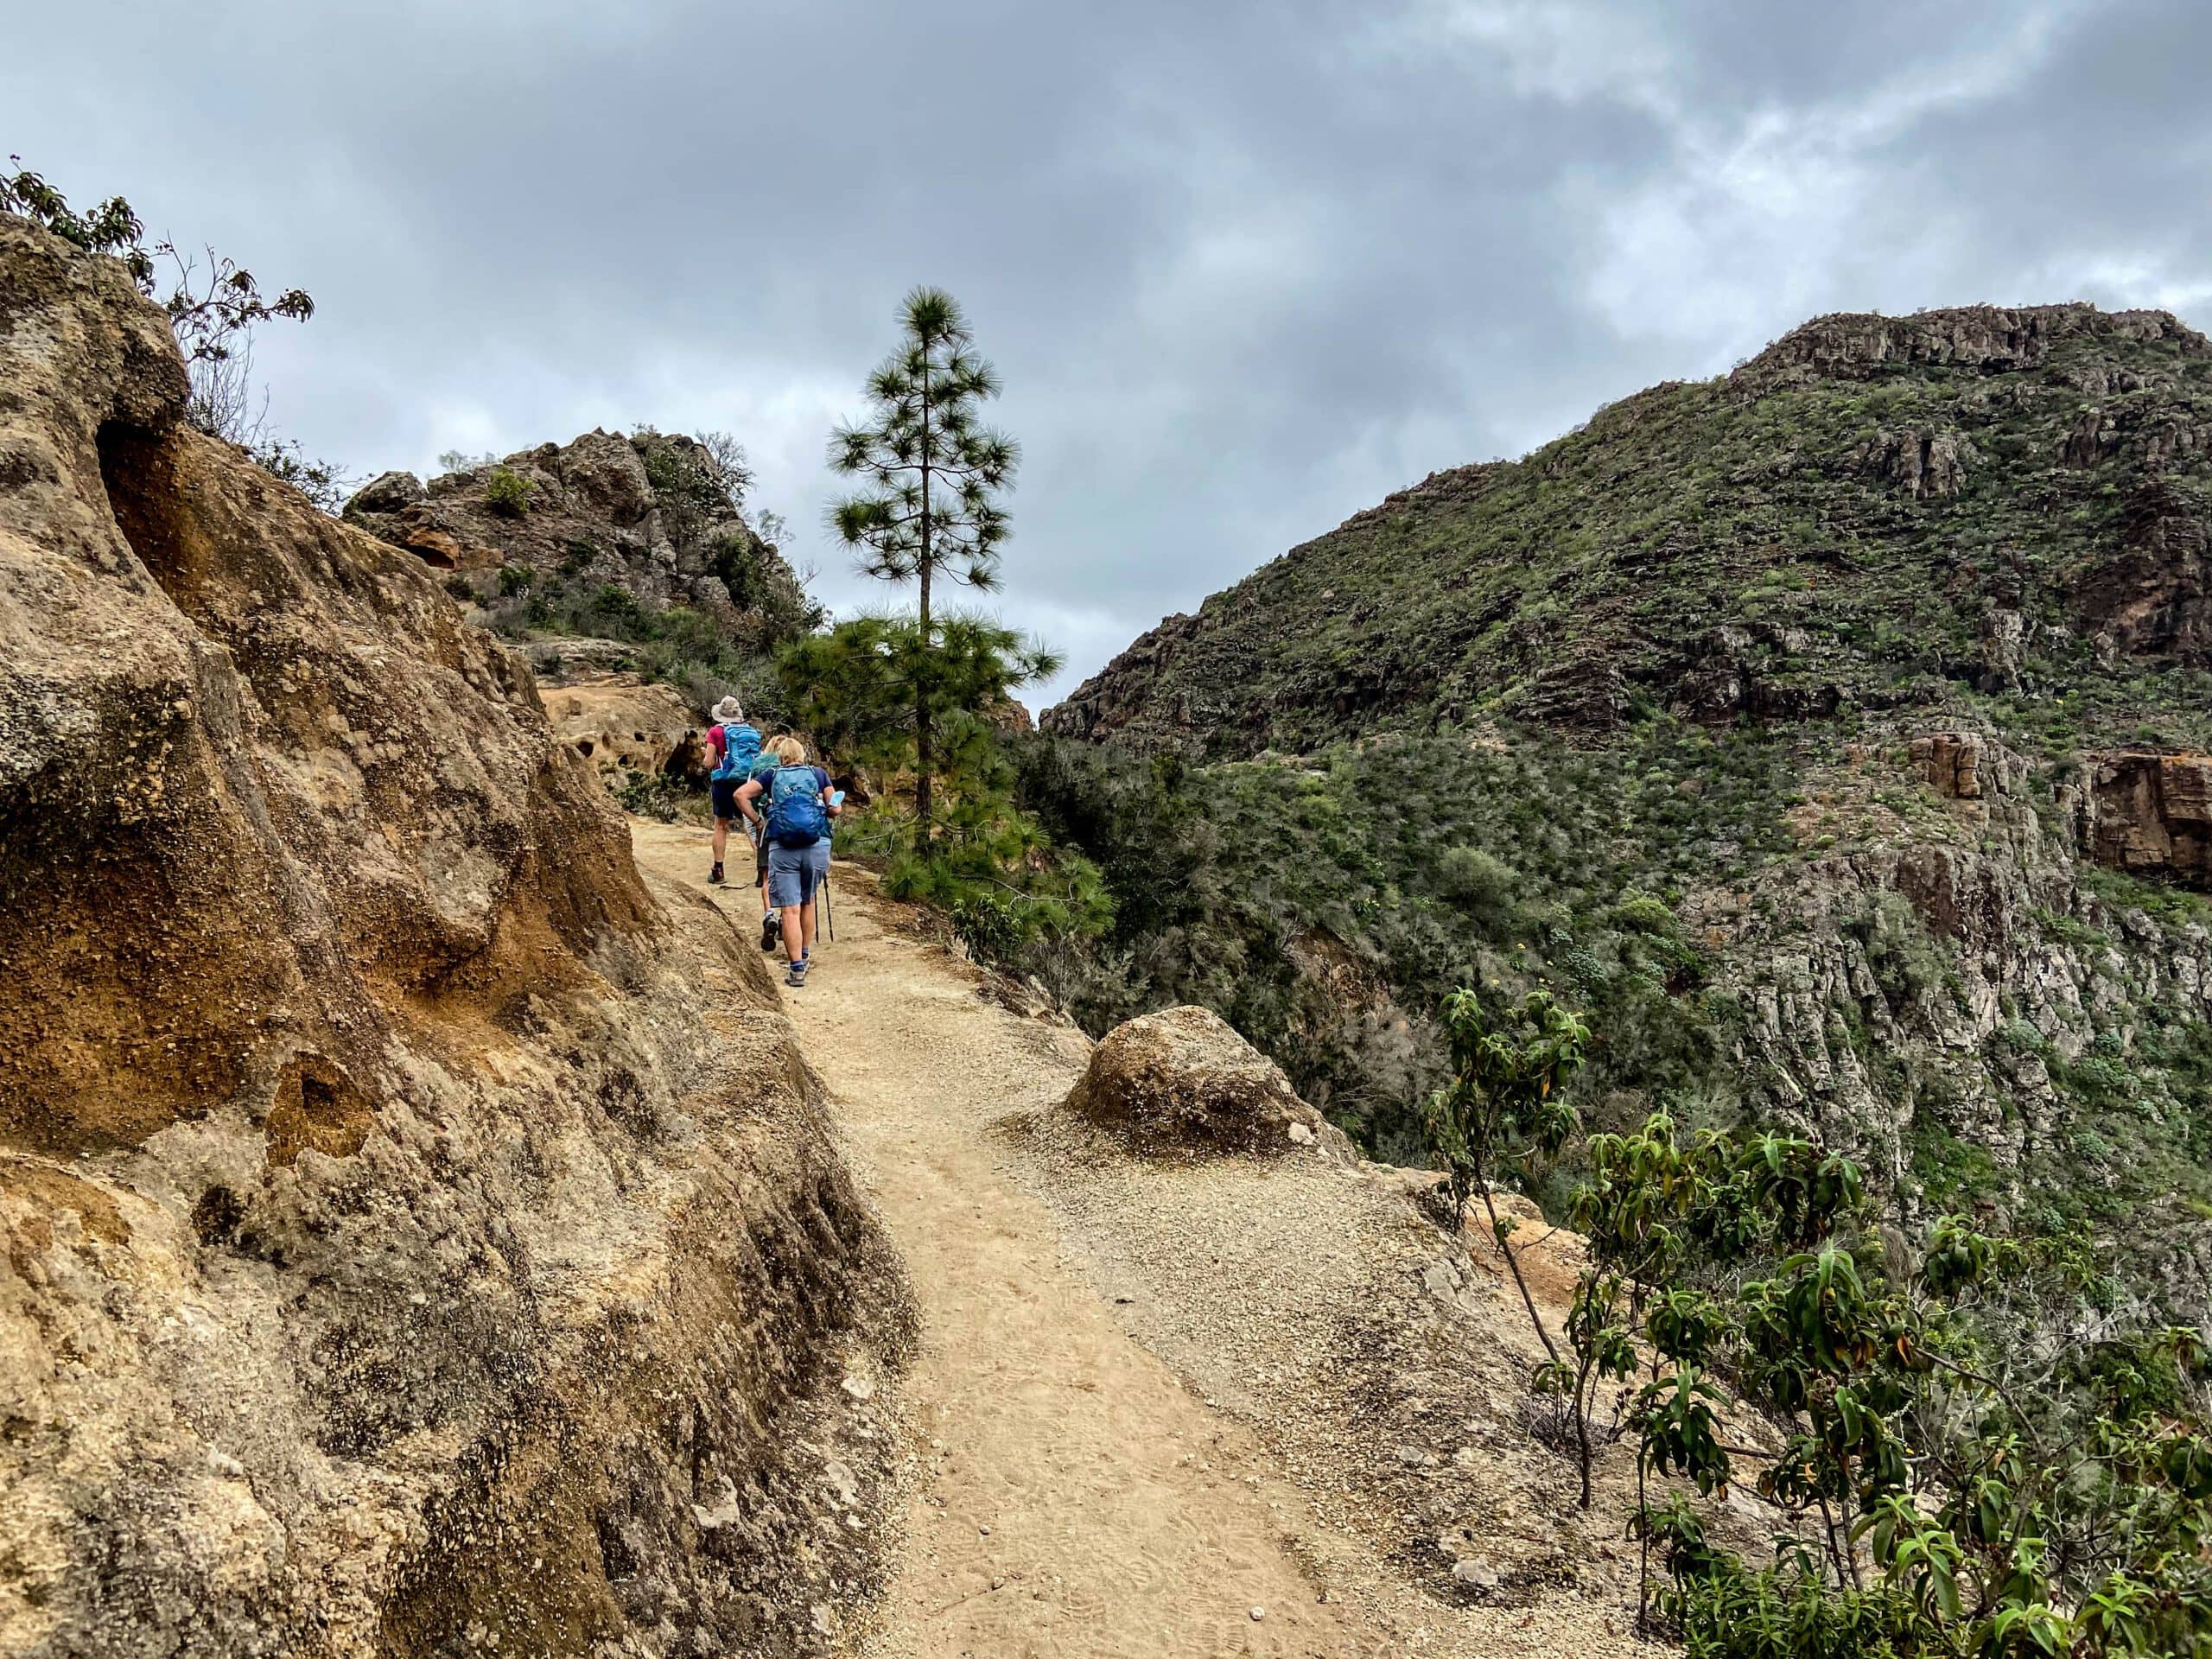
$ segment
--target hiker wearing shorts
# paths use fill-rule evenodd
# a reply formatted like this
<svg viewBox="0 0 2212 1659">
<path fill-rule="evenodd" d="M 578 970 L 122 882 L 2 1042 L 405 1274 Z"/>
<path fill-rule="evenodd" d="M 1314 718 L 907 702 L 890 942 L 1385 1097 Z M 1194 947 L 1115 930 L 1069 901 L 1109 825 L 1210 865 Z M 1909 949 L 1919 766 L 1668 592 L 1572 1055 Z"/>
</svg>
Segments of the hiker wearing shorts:
<svg viewBox="0 0 2212 1659">
<path fill-rule="evenodd" d="M 756 776 L 738 791 L 740 804 L 765 819 L 768 840 L 767 901 L 779 913 L 787 967 L 786 983 L 795 988 L 804 985 L 816 931 L 816 895 L 830 871 L 831 822 L 841 810 L 833 799 L 830 777 L 820 766 L 806 764 L 804 747 L 798 739 L 785 734 L 771 746 L 778 764 L 764 776 Z"/>
<path fill-rule="evenodd" d="M 715 706 L 706 741 L 712 766 L 709 780 L 713 818 L 713 861 L 709 880 L 711 886 L 723 883 L 726 845 L 730 821 L 742 814 L 751 822 L 754 817 L 751 805 L 739 801 L 738 794 L 747 779 L 761 746 L 759 732 L 745 721 L 741 707 L 735 696 L 725 696 Z"/>
<path fill-rule="evenodd" d="M 748 821 L 748 831 L 755 857 L 755 883 L 762 907 L 761 951 L 772 954 L 779 947 L 781 934 L 778 913 L 769 896 L 768 873 L 771 843 L 760 808 L 746 803 L 754 814 Z M 775 741 L 769 742 L 754 762 L 748 782 L 754 779 L 765 780 L 779 764 Z"/>
</svg>

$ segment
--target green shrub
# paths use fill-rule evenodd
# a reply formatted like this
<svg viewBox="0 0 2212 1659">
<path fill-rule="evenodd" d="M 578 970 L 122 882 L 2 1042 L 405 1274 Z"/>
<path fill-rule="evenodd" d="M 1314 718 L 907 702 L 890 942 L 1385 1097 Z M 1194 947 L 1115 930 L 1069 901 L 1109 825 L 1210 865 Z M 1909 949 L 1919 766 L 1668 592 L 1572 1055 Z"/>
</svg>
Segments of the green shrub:
<svg viewBox="0 0 2212 1659">
<path fill-rule="evenodd" d="M 1480 848 L 1462 845 L 1447 849 L 1438 860 L 1437 885 L 1440 893 L 1467 918 L 1485 938 L 1503 940 L 1519 924 L 1520 911 L 1516 896 L 1522 884 L 1517 873 L 1502 860 Z"/>
<path fill-rule="evenodd" d="M 486 506 L 494 512 L 508 517 L 520 517 L 530 509 L 534 494 L 534 486 L 530 480 L 502 464 L 494 467 L 485 486 L 484 496 Z"/>
<path fill-rule="evenodd" d="M 1678 921 L 1670 907 L 1662 900 L 1649 894 L 1632 891 L 1623 895 L 1621 899 L 1608 913 L 1606 918 L 1611 925 L 1624 931 L 1672 938 L 1677 931 Z"/>
</svg>

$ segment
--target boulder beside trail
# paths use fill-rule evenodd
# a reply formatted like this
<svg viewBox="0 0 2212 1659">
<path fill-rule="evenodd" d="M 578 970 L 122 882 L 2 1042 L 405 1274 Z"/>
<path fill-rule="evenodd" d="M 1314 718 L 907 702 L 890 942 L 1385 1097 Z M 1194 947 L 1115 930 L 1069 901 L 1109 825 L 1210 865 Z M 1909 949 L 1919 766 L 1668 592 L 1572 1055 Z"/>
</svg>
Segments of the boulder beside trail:
<svg viewBox="0 0 2212 1659">
<path fill-rule="evenodd" d="M 1298 1096 L 1283 1071 L 1209 1008 L 1185 1005 L 1134 1019 L 1116 1027 L 1100 1042 L 1067 1102 L 1072 1109 L 1147 1153 L 1286 1152 L 1313 1147 L 1348 1161 L 1353 1157 L 1346 1137 Z"/>
</svg>

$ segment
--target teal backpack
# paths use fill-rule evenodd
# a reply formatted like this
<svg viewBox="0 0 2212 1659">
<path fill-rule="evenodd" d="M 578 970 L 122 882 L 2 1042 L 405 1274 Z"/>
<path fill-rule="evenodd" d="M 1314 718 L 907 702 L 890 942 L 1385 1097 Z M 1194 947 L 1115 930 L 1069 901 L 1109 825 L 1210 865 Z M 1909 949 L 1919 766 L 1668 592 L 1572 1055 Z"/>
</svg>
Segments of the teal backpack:
<svg viewBox="0 0 2212 1659">
<path fill-rule="evenodd" d="M 762 738 L 759 731 L 750 724 L 737 721 L 725 723 L 721 728 L 724 739 L 723 758 L 709 775 L 716 781 L 748 779 L 754 761 L 761 752 Z"/>
</svg>

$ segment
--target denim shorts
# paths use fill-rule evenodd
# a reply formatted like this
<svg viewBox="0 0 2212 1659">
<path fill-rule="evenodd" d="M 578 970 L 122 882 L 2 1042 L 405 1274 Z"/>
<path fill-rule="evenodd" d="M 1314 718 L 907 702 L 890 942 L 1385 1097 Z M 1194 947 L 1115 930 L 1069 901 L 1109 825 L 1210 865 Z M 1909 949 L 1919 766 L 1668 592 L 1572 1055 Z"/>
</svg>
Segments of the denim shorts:
<svg viewBox="0 0 2212 1659">
<path fill-rule="evenodd" d="M 814 900 L 817 886 L 828 879 L 830 860 L 830 842 L 826 838 L 806 847 L 790 848 L 779 843 L 771 847 L 768 860 L 768 904 L 775 908 L 810 904 Z"/>
</svg>

